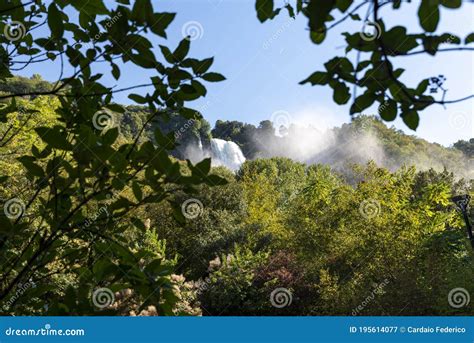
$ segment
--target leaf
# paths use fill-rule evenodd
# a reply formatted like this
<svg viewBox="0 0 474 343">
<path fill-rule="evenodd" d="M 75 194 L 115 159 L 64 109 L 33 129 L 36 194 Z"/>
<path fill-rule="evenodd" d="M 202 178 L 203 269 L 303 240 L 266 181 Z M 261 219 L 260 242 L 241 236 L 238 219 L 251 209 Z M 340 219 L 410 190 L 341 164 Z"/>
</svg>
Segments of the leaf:
<svg viewBox="0 0 474 343">
<path fill-rule="evenodd" d="M 202 119 L 202 115 L 196 110 L 184 107 L 182 108 L 180 108 L 179 112 L 184 118 L 189 119 L 193 119 L 197 120 Z"/>
<path fill-rule="evenodd" d="M 165 31 L 170 24 L 174 19 L 176 15 L 176 13 L 170 13 L 165 12 L 161 13 L 154 13 L 148 20 L 149 25 L 152 32 L 164 38 L 168 38 Z"/>
<path fill-rule="evenodd" d="M 178 46 L 173 53 L 174 58 L 178 61 L 182 61 L 186 56 L 188 54 L 190 47 L 190 40 L 186 38 L 182 39 Z"/>
<path fill-rule="evenodd" d="M 378 110 L 379 114 L 383 120 L 388 121 L 394 121 L 397 115 L 397 106 L 396 102 L 391 99 L 389 99 L 380 104 Z"/>
<path fill-rule="evenodd" d="M 52 2 L 48 8 L 48 25 L 54 38 L 58 39 L 62 38 L 62 37 L 64 33 L 64 25 L 62 17 L 62 12 L 60 12 L 58 8 L 54 2 Z"/>
<path fill-rule="evenodd" d="M 114 112 L 119 113 L 125 113 L 125 108 L 121 105 L 113 103 L 105 106 L 107 108 Z"/>
<path fill-rule="evenodd" d="M 150 0 L 135 0 L 133 8 L 131 17 L 140 24 L 144 24 L 147 20 L 154 12 L 153 13 L 153 8 L 151 3 Z"/>
<path fill-rule="evenodd" d="M 351 14 L 349 15 L 352 20 L 359 21 L 361 20 L 360 16 L 357 14 Z"/>
<path fill-rule="evenodd" d="M 417 112 L 413 110 L 409 110 L 407 111 L 402 113 L 401 116 L 404 122 L 410 129 L 414 130 L 418 127 L 419 123 L 419 116 Z"/>
<path fill-rule="evenodd" d="M 19 158 L 18 157 L 18 161 L 23 164 L 23 165 L 28 171 L 31 175 L 38 177 L 42 177 L 44 176 L 44 172 L 42 168 L 34 162 L 35 160 L 33 157 L 29 156 L 23 156 Z"/>
<path fill-rule="evenodd" d="M 350 109 L 350 114 L 359 113 L 360 113 L 364 110 L 369 107 L 374 103 L 375 99 L 375 94 L 366 92 L 356 98 Z"/>
<path fill-rule="evenodd" d="M 309 77 L 299 83 L 300 84 L 310 83 L 313 85 L 317 85 L 315 84 L 321 85 L 325 85 L 327 84 L 329 80 L 329 76 L 328 73 L 319 71 L 315 71 L 317 72 L 312 73 Z"/>
<path fill-rule="evenodd" d="M 132 190 L 135 197 L 138 201 L 141 201 L 143 198 L 143 194 L 140 185 L 139 186 L 138 182 L 134 181 L 132 184 Z"/>
<path fill-rule="evenodd" d="M 168 47 L 161 45 L 159 45 L 161 51 L 167 62 L 174 64 L 176 61 L 173 55 Z"/>
<path fill-rule="evenodd" d="M 324 30 L 319 32 L 313 31 L 310 32 L 310 37 L 311 41 L 315 44 L 319 44 L 323 42 L 326 36 L 326 31 Z"/>
<path fill-rule="evenodd" d="M 349 88 L 342 82 L 337 82 L 334 88 L 333 98 L 336 103 L 340 105 L 347 103 L 350 98 Z"/>
<path fill-rule="evenodd" d="M 257 17 L 261 23 L 265 22 L 267 19 L 271 19 L 273 16 L 274 1 L 272 0 L 256 0 L 256 4 L 255 6 L 257 13 Z"/>
<path fill-rule="evenodd" d="M 398 52 L 407 52 L 412 49 L 418 46 L 418 44 L 414 35 L 407 35 L 407 29 L 402 26 L 395 26 L 381 36 L 383 43 L 391 50 Z"/>
<path fill-rule="evenodd" d="M 142 104 L 146 104 L 148 102 L 147 99 L 140 95 L 136 94 L 129 94 L 128 98 L 136 102 L 137 103 Z"/>
<path fill-rule="evenodd" d="M 2 107 L 0 109 L 0 122 L 6 122 L 7 120 L 7 115 L 17 110 L 17 106 L 15 98 L 13 98 L 10 104 Z"/>
<path fill-rule="evenodd" d="M 289 4 L 288 4 L 284 7 L 287 9 L 288 13 L 291 18 L 295 18 L 296 17 L 295 14 L 293 7 Z"/>
<path fill-rule="evenodd" d="M 39 127 L 35 129 L 35 130 L 42 140 L 53 148 L 63 150 L 72 150 L 72 144 L 67 140 L 65 132 L 61 126 L 55 126 L 51 128 L 49 127 Z"/>
<path fill-rule="evenodd" d="M 210 170 L 211 166 L 211 158 L 207 158 L 195 165 L 194 169 L 198 171 L 201 174 L 198 176 L 204 176 L 208 174 Z"/>
<path fill-rule="evenodd" d="M 211 73 L 207 73 L 201 76 L 204 80 L 211 82 L 219 82 L 227 79 L 222 75 L 218 73 L 210 72 Z"/>
<path fill-rule="evenodd" d="M 336 0 L 336 5 L 335 5 L 337 9 L 338 9 L 343 13 L 349 8 L 353 1 L 354 0 Z"/>
<path fill-rule="evenodd" d="M 113 127 L 115 128 L 111 128 L 106 131 L 105 132 L 102 138 L 102 142 L 106 145 L 111 145 L 115 142 L 118 137 L 119 133 L 118 127 Z"/>
<path fill-rule="evenodd" d="M 470 33 L 465 39 L 465 44 L 468 44 L 474 42 L 474 33 Z"/>
<path fill-rule="evenodd" d="M 213 64 L 214 58 L 212 57 L 210 58 L 208 58 L 201 61 L 196 61 L 194 66 L 193 64 L 192 68 L 194 73 L 199 74 L 205 73 L 211 66 Z"/>
<path fill-rule="evenodd" d="M 438 0 L 422 0 L 418 11 L 418 15 L 421 27 L 428 32 L 433 32 L 436 30 L 439 20 L 439 13 Z"/>
<path fill-rule="evenodd" d="M 427 87 L 429 84 L 429 79 L 425 79 L 419 83 L 415 91 L 417 95 L 421 95 L 425 92 Z"/>
<path fill-rule="evenodd" d="M 111 63 L 112 67 L 112 75 L 117 81 L 120 77 L 120 73 L 121 74 L 119 67 L 114 63 Z"/>
<path fill-rule="evenodd" d="M 462 0 L 440 0 L 440 4 L 445 7 L 448 8 L 455 9 L 460 7 L 462 3 Z"/>
<path fill-rule="evenodd" d="M 309 21 L 309 27 L 312 32 L 321 32 L 325 31 L 325 22 L 327 21 L 329 14 L 335 5 L 335 0 L 311 0 L 306 8 L 306 13 L 308 17 Z"/>
<path fill-rule="evenodd" d="M 78 12 L 82 12 L 87 13 L 90 17 L 94 17 L 96 15 L 104 15 L 109 13 L 108 9 L 105 6 L 102 0 L 75 0 L 70 2 L 73 7 L 75 7 Z"/>
<path fill-rule="evenodd" d="M 207 90 L 206 89 L 199 81 L 194 80 L 191 82 L 191 86 L 195 89 L 195 92 L 200 96 L 204 96 L 207 94 Z"/>
<path fill-rule="evenodd" d="M 174 137 L 172 134 L 171 136 L 167 135 L 166 136 L 164 135 L 163 134 L 159 128 L 154 131 L 154 136 L 157 144 L 166 149 L 171 149 L 173 148 L 175 143 L 174 141 Z"/>
</svg>

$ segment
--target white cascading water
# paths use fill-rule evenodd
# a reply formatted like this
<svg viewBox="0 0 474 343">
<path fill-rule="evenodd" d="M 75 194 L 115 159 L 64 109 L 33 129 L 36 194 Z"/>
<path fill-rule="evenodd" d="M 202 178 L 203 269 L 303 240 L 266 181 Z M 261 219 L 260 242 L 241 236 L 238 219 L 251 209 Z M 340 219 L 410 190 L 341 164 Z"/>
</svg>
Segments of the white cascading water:
<svg viewBox="0 0 474 343">
<path fill-rule="evenodd" d="M 231 141 L 226 141 L 221 139 L 213 138 L 211 140 L 211 153 L 212 161 L 213 165 L 217 166 L 221 165 L 226 167 L 234 171 L 238 170 L 245 161 L 246 160 L 239 146 L 235 143 Z"/>
</svg>

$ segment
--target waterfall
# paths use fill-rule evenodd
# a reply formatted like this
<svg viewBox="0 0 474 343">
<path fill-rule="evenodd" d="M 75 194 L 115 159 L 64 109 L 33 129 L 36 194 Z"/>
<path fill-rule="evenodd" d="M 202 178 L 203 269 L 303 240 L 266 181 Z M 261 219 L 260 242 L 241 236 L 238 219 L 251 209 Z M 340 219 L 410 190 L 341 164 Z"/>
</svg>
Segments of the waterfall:
<svg viewBox="0 0 474 343">
<path fill-rule="evenodd" d="M 211 155 L 213 164 L 217 166 L 222 165 L 234 171 L 238 170 L 243 163 L 245 162 L 245 158 L 239 146 L 235 143 L 231 141 L 226 141 L 221 139 L 213 138 L 211 140 Z"/>
</svg>

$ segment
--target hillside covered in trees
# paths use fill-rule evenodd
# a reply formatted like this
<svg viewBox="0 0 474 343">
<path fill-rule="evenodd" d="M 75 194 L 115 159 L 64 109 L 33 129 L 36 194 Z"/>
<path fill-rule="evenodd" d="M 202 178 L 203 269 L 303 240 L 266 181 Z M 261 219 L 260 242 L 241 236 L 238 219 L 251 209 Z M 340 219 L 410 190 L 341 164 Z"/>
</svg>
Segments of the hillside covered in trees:
<svg viewBox="0 0 474 343">
<path fill-rule="evenodd" d="M 192 147 L 197 147 L 200 143 L 205 149 L 209 149 L 211 137 L 235 142 L 241 149 L 246 159 L 273 157 L 288 157 L 308 164 L 319 163 L 328 164 L 341 171 L 348 163 L 364 163 L 372 160 L 391 170 L 395 170 L 404 165 L 414 165 L 423 170 L 433 168 L 441 172 L 445 168 L 461 177 L 474 178 L 474 139 L 457 141 L 449 148 L 425 140 L 388 126 L 375 116 L 358 116 L 351 123 L 330 129 L 323 132 L 312 126 L 301 126 L 294 124 L 287 126 L 275 127 L 270 120 L 260 122 L 257 126 L 237 121 L 226 121 L 218 120 L 213 127 L 203 118 L 190 120 L 172 112 L 163 114 L 145 125 L 145 138 L 141 140 L 154 140 L 154 133 L 157 128 L 166 134 L 174 134 L 178 145 L 172 152 L 175 157 L 183 160 L 192 156 Z M 114 125 L 120 128 L 119 133 L 123 139 L 131 139 L 137 135 L 150 112 L 145 106 L 124 106 L 124 113 L 113 118 Z M 0 85 L 0 92 L 7 94 L 20 90 L 27 90 L 31 92 L 48 90 L 52 88 L 52 84 L 36 75 L 30 78 L 15 77 Z"/>
</svg>

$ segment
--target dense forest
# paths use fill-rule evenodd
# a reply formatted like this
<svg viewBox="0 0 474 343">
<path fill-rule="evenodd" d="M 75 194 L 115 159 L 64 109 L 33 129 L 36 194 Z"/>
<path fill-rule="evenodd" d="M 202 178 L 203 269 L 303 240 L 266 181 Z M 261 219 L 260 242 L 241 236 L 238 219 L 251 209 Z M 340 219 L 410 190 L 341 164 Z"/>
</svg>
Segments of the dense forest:
<svg viewBox="0 0 474 343">
<path fill-rule="evenodd" d="M 450 199 L 453 195 L 473 192 L 473 180 L 460 177 L 473 174 L 472 156 L 474 140 L 457 142 L 449 149 L 387 127 L 375 117 L 360 116 L 351 123 L 331 130 L 331 137 L 353 144 L 370 133 L 386 153 L 380 162 L 356 160 L 375 155 L 357 155 L 352 151 L 326 146 L 305 162 L 287 158 L 296 152 L 270 149 L 287 145 L 277 141 L 293 140 L 294 126 L 281 136 L 270 121 L 260 123 L 258 127 L 238 122 L 218 121 L 213 129 L 204 119 L 190 121 L 170 113 L 167 118 L 148 123 L 142 140 L 157 143 L 152 133 L 159 127 L 164 134 L 177 134 L 178 146 L 172 151 L 184 175 L 192 173 L 185 161 L 186 146 L 202 141 L 205 147 L 212 138 L 233 140 L 242 148 L 247 160 L 236 173 L 220 166 L 210 171 L 227 182 L 219 186 L 199 185 L 192 196 L 183 191 L 172 191 L 169 201 L 133 209 L 133 202 L 143 196 L 136 187 L 124 190 L 121 198 L 132 207 L 125 221 L 141 218 L 144 226 L 139 232 L 124 227 L 115 239 L 136 251 L 146 251 L 160 257 L 160 273 L 167 276 L 172 284 L 172 313 L 192 315 L 371 315 L 472 314 L 470 308 L 455 309 L 447 305 L 447 293 L 458 286 L 474 292 L 471 281 L 474 274 L 472 251 L 465 236 L 464 222 Z M 45 146 L 34 129 L 39 124 L 53 127 L 60 124 L 55 113 L 60 105 L 53 97 L 41 96 L 18 101 L 18 112 L 9 114 L 7 124 L 0 131 L 0 136 L 9 137 L 11 131 L 19 131 L 9 143 L 0 147 L 0 174 L 8 178 L 7 187 L 2 187 L 0 197 L 6 199 L 27 194 L 32 178 L 40 171 L 32 161 L 22 156 L 32 149 L 41 159 Z M 53 265 L 61 271 L 20 289 L 29 296 L 19 297 L 9 306 L 3 306 L 4 314 L 71 314 L 88 309 L 67 297 L 79 285 L 65 261 L 57 260 Z M 112 200 L 105 198 L 87 205 L 88 220 L 81 226 L 88 236 L 85 241 L 71 240 L 65 251 L 74 247 L 82 254 L 90 254 L 89 244 L 105 244 L 95 226 L 120 225 L 108 216 L 114 209 Z M 140 308 L 133 288 L 127 287 L 113 294 L 113 302 L 102 311 L 130 315 L 157 315 L 161 310 L 156 303 Z M 123 115 L 115 121 L 120 129 L 115 144 L 131 143 L 145 120 L 147 109 L 137 106 L 127 106 Z M 13 88 L 51 87 L 36 75 L 33 79 L 14 78 L 1 86 L 6 94 Z M 93 278 L 96 273 L 113 273 L 117 267 L 106 257 L 89 266 L 77 266 Z M 183 205 L 184 218 L 176 215 L 174 204 Z M 32 110 L 41 115 L 23 120 Z M 45 287 L 48 291 L 38 298 L 36 292 Z M 28 212 L 29 217 L 39 209 L 32 208 Z M 274 300 L 268 299 L 276 289 Z"/>
</svg>

